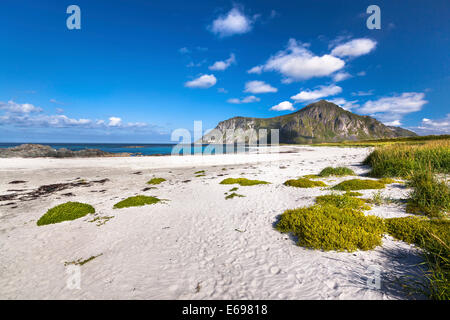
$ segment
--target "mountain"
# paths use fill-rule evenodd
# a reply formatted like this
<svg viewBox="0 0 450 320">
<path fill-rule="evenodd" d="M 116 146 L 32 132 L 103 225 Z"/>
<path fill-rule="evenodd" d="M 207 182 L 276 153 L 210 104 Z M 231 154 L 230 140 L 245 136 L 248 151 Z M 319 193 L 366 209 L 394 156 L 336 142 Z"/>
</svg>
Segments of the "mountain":
<svg viewBox="0 0 450 320">
<path fill-rule="evenodd" d="M 249 136 L 251 136 L 250 141 L 260 140 L 256 135 L 252 134 L 254 128 L 258 133 L 260 129 L 267 129 L 270 143 L 270 129 L 279 129 L 279 143 L 309 143 L 334 142 L 348 140 L 359 140 L 400 137 L 413 136 L 417 136 L 414 132 L 398 127 L 387 126 L 369 116 L 361 116 L 345 110 L 331 102 L 325 100 L 321 100 L 305 107 L 300 110 L 290 114 L 271 118 L 260 118 L 236 117 L 220 122 L 215 129 L 203 137 L 203 143 L 225 142 L 229 143 L 244 142 L 249 143 Z M 233 136 L 229 135 L 225 141 L 227 130 L 234 130 Z"/>
</svg>

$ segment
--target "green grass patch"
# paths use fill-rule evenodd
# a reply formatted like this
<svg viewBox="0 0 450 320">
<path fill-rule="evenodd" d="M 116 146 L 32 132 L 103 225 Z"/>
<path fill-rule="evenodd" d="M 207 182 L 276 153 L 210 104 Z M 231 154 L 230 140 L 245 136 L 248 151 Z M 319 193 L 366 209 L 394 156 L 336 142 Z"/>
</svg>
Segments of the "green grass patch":
<svg viewBox="0 0 450 320">
<path fill-rule="evenodd" d="M 297 179 L 293 179 L 285 181 L 284 184 L 285 186 L 289 186 L 293 187 L 302 188 L 323 187 L 325 187 L 327 186 L 324 182 L 320 181 L 315 181 L 305 178 L 299 178 Z"/>
<path fill-rule="evenodd" d="M 427 295 L 430 299 L 443 300 L 450 300 L 450 221 L 442 219 L 430 219 L 414 217 L 406 217 L 404 218 L 398 218 L 386 219 L 385 222 L 388 232 L 395 238 L 402 241 L 419 246 L 424 250 L 423 254 L 428 268 L 422 280 L 413 282 L 412 290 Z"/>
<path fill-rule="evenodd" d="M 95 209 L 91 205 L 77 202 L 66 202 L 68 203 L 61 204 L 48 210 L 37 222 L 38 227 L 39 226 L 58 223 L 65 221 L 75 220 L 84 216 L 95 213 Z"/>
<path fill-rule="evenodd" d="M 153 178 L 146 183 L 152 185 L 157 185 L 167 180 L 163 178 Z"/>
<path fill-rule="evenodd" d="M 316 203 L 319 205 L 331 205 L 341 209 L 346 208 L 358 210 L 369 210 L 372 208 L 366 204 L 366 202 L 362 199 L 353 197 L 348 194 L 332 194 L 320 196 L 316 198 Z"/>
<path fill-rule="evenodd" d="M 384 226 L 382 219 L 374 216 L 366 216 L 360 211 L 346 208 L 342 209 L 328 205 L 317 205 L 309 207 L 289 210 L 284 212 L 276 226 L 277 230 L 284 233 L 291 233 L 297 237 L 297 245 L 309 248 L 316 249 L 342 251 L 369 250 L 381 245 Z"/>
<path fill-rule="evenodd" d="M 355 175 L 355 172 L 352 170 L 348 168 L 344 167 L 334 167 L 336 168 L 330 167 L 325 167 L 319 174 L 319 176 L 323 177 L 334 176 L 342 176 Z"/>
<path fill-rule="evenodd" d="M 230 194 L 225 197 L 225 199 L 233 199 L 235 197 L 246 197 L 243 195 L 238 194 L 234 192 Z"/>
<path fill-rule="evenodd" d="M 348 191 L 344 194 L 346 194 L 353 197 L 358 197 L 363 195 L 362 193 L 353 191 Z"/>
<path fill-rule="evenodd" d="M 381 189 L 385 187 L 385 184 L 379 181 L 373 180 L 351 179 L 352 180 L 347 180 L 340 183 L 334 186 L 332 189 L 337 190 L 345 191 L 354 190 L 375 189 Z"/>
<path fill-rule="evenodd" d="M 433 172 L 448 174 L 450 173 L 450 140 L 447 135 L 447 138 L 434 141 L 430 141 L 419 145 L 394 145 L 378 147 L 364 160 L 364 164 L 370 165 L 372 168 L 369 174 L 374 177 L 400 177 L 409 178 L 413 172 L 417 171 L 423 168 L 430 167 Z"/>
<path fill-rule="evenodd" d="M 233 188 L 229 190 L 229 192 L 233 192 L 238 190 L 238 187 L 233 187 Z"/>
<path fill-rule="evenodd" d="M 205 172 L 205 170 L 201 170 L 194 173 L 195 174 L 204 174 Z"/>
<path fill-rule="evenodd" d="M 438 179 L 430 170 L 420 170 L 413 173 L 408 184 L 413 190 L 410 195 L 407 207 L 407 211 L 411 213 L 421 213 L 433 217 L 437 217 L 441 216 L 446 212 L 450 212 L 450 189 L 446 182 Z"/>
<path fill-rule="evenodd" d="M 310 174 L 308 175 L 304 175 L 303 178 L 310 179 L 314 179 L 321 178 L 321 176 L 314 174 Z"/>
<path fill-rule="evenodd" d="M 241 186 L 250 186 L 264 184 L 269 184 L 269 182 L 257 180 L 252 180 L 245 178 L 227 178 L 220 182 L 220 184 L 227 184 L 225 185 L 232 184 L 238 184 Z"/>
<path fill-rule="evenodd" d="M 159 202 L 161 202 L 161 200 L 155 197 L 149 196 L 137 195 L 139 196 L 135 196 L 127 198 L 119 202 L 114 205 L 114 209 L 118 209 L 131 207 L 135 207 L 148 205 L 155 204 Z"/>
</svg>

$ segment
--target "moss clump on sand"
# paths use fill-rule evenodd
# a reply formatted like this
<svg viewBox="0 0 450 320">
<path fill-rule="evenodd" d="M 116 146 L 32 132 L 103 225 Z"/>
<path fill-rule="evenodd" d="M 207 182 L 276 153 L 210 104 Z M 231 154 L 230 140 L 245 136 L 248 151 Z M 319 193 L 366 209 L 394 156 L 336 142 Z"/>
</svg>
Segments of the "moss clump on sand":
<svg viewBox="0 0 450 320">
<path fill-rule="evenodd" d="M 355 175 L 355 172 L 352 170 L 346 167 L 334 167 L 336 168 L 330 167 L 325 167 L 319 174 L 319 176 L 323 177 L 334 176 L 342 176 Z"/>
<path fill-rule="evenodd" d="M 95 213 L 95 209 L 91 205 L 77 202 L 66 202 L 68 203 L 61 204 L 48 210 L 37 222 L 38 227 L 39 226 L 58 223 L 60 222 L 74 220 L 80 218 L 89 214 Z"/>
<path fill-rule="evenodd" d="M 146 183 L 152 185 L 157 185 L 167 180 L 163 178 L 153 178 Z"/>
<path fill-rule="evenodd" d="M 320 205 L 331 205 L 342 209 L 344 208 L 360 210 L 370 210 L 372 207 L 368 206 L 364 200 L 359 198 L 353 197 L 348 194 L 342 194 L 344 195 L 336 194 L 332 194 L 330 195 L 326 195 L 320 196 L 316 198 L 316 203 Z"/>
<path fill-rule="evenodd" d="M 233 192 L 238 190 L 238 187 L 233 187 L 233 188 L 229 190 L 229 192 Z"/>
<path fill-rule="evenodd" d="M 381 245 L 384 228 L 383 220 L 374 216 L 366 216 L 360 211 L 346 208 L 342 209 L 329 205 L 316 205 L 310 207 L 288 210 L 283 213 L 275 228 L 281 232 L 291 233 L 297 237 L 297 245 L 314 249 L 321 249 L 327 251 L 331 250 L 342 251 L 369 250 Z"/>
<path fill-rule="evenodd" d="M 340 183 L 334 186 L 332 189 L 345 191 L 352 190 L 376 189 L 381 189 L 385 188 L 385 184 L 382 182 L 375 180 L 350 179 L 352 180 L 347 180 Z"/>
<path fill-rule="evenodd" d="M 363 194 L 359 192 L 349 191 L 347 191 L 346 194 L 350 196 L 355 197 L 362 196 Z"/>
<path fill-rule="evenodd" d="M 241 186 L 250 186 L 264 184 L 269 184 L 269 182 L 257 180 L 252 180 L 245 178 L 227 178 L 220 182 L 220 184 L 238 184 Z"/>
<path fill-rule="evenodd" d="M 318 175 L 314 174 L 310 174 L 308 175 L 304 175 L 303 178 L 309 179 L 313 179 L 322 178 Z"/>
<path fill-rule="evenodd" d="M 225 197 L 226 200 L 231 199 L 235 197 L 246 197 L 243 195 L 238 194 L 234 192 L 230 194 Z"/>
<path fill-rule="evenodd" d="M 442 219 L 432 219 L 413 217 L 405 217 L 403 218 L 396 218 L 386 219 L 385 223 L 388 231 L 394 238 L 408 243 L 417 245 L 423 249 L 423 254 L 428 268 L 425 272 L 423 279 L 413 282 L 411 290 L 417 292 L 424 294 L 431 299 L 440 300 L 450 300 L 450 221 Z"/>
<path fill-rule="evenodd" d="M 135 207 L 154 204 L 155 204 L 162 201 L 156 197 L 139 195 L 138 196 L 130 197 L 123 200 L 119 202 L 114 205 L 114 209 L 118 209 L 131 207 Z"/>
<path fill-rule="evenodd" d="M 302 188 L 322 187 L 326 187 L 327 186 L 324 182 L 320 181 L 314 181 L 304 178 L 297 178 L 299 179 L 294 179 L 288 180 L 284 182 L 284 185 L 287 186 Z"/>
<path fill-rule="evenodd" d="M 395 180 L 391 178 L 381 178 L 383 179 L 379 179 L 378 181 L 384 184 L 389 184 L 398 183 L 402 183 L 399 181 Z"/>
<path fill-rule="evenodd" d="M 198 174 L 196 175 L 200 174 L 204 174 L 205 172 L 205 170 L 199 170 L 201 171 L 197 171 L 193 174 Z"/>
</svg>

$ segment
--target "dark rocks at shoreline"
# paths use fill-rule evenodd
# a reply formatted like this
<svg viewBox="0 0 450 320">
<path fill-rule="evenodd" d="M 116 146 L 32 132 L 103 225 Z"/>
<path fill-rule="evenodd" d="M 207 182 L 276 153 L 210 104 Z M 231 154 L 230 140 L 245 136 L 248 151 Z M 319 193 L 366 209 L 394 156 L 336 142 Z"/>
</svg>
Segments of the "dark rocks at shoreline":
<svg viewBox="0 0 450 320">
<path fill-rule="evenodd" d="M 65 148 L 55 149 L 49 146 L 36 144 L 24 144 L 15 147 L 7 148 L 0 148 L 0 158 L 38 158 L 42 157 L 63 158 L 70 158 L 79 157 L 83 158 L 88 157 L 115 157 L 130 156 L 133 154 L 127 153 L 113 153 L 107 152 L 97 149 L 85 149 L 77 151 L 73 151 Z"/>
</svg>

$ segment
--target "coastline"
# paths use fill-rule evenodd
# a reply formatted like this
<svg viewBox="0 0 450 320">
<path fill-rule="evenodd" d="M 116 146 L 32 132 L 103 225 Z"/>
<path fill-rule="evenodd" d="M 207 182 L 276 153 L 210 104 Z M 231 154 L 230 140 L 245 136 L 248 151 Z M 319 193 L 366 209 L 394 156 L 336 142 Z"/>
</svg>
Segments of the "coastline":
<svg viewBox="0 0 450 320">
<path fill-rule="evenodd" d="M 11 189 L 30 191 L 44 185 L 83 180 L 89 182 L 109 179 L 103 183 L 56 192 L 28 201 L 0 201 L 0 256 L 2 274 L 0 298 L 7 299 L 299 299 L 408 299 L 394 278 L 417 273 L 421 259 L 414 247 L 385 236 L 382 246 L 371 251 L 343 252 L 321 252 L 298 247 L 293 239 L 273 229 L 273 225 L 284 210 L 311 205 L 316 197 L 331 192 L 321 188 L 297 189 L 282 185 L 283 181 L 303 175 L 317 173 L 325 167 L 343 165 L 351 168 L 360 176 L 369 170 L 360 164 L 371 149 L 363 148 L 308 147 L 281 146 L 278 153 L 246 154 L 174 156 L 157 157 L 0 159 L 0 195 L 12 193 Z M 35 223 L 49 208 L 67 201 L 77 201 L 94 205 L 97 213 L 76 220 L 40 227 Z M 229 177 L 243 177 L 268 181 L 268 185 L 239 187 L 238 192 L 246 197 L 226 200 L 224 193 L 234 186 L 220 185 L 221 180 Z M 168 201 L 154 205 L 116 210 L 112 209 L 114 202 L 138 194 L 151 195 Z M 97 257 L 81 267 L 81 290 L 68 290 L 65 262 Z M 384 217 L 408 216 L 401 205 L 375 206 L 366 213 Z M 379 266 L 383 272 L 381 290 L 366 287 L 370 266 Z M 394 183 L 382 192 L 395 199 L 404 198 L 408 190 Z M 167 180 L 153 189 L 146 190 L 148 179 L 161 176 Z M 100 227 L 91 222 L 94 217 L 113 217 Z M 351 177 L 322 179 L 331 185 Z M 374 190 L 362 190 L 363 196 L 370 197 Z M 195 172 L 205 169 L 205 176 L 197 177 Z M 12 181 L 26 181 L 12 186 Z"/>
</svg>

